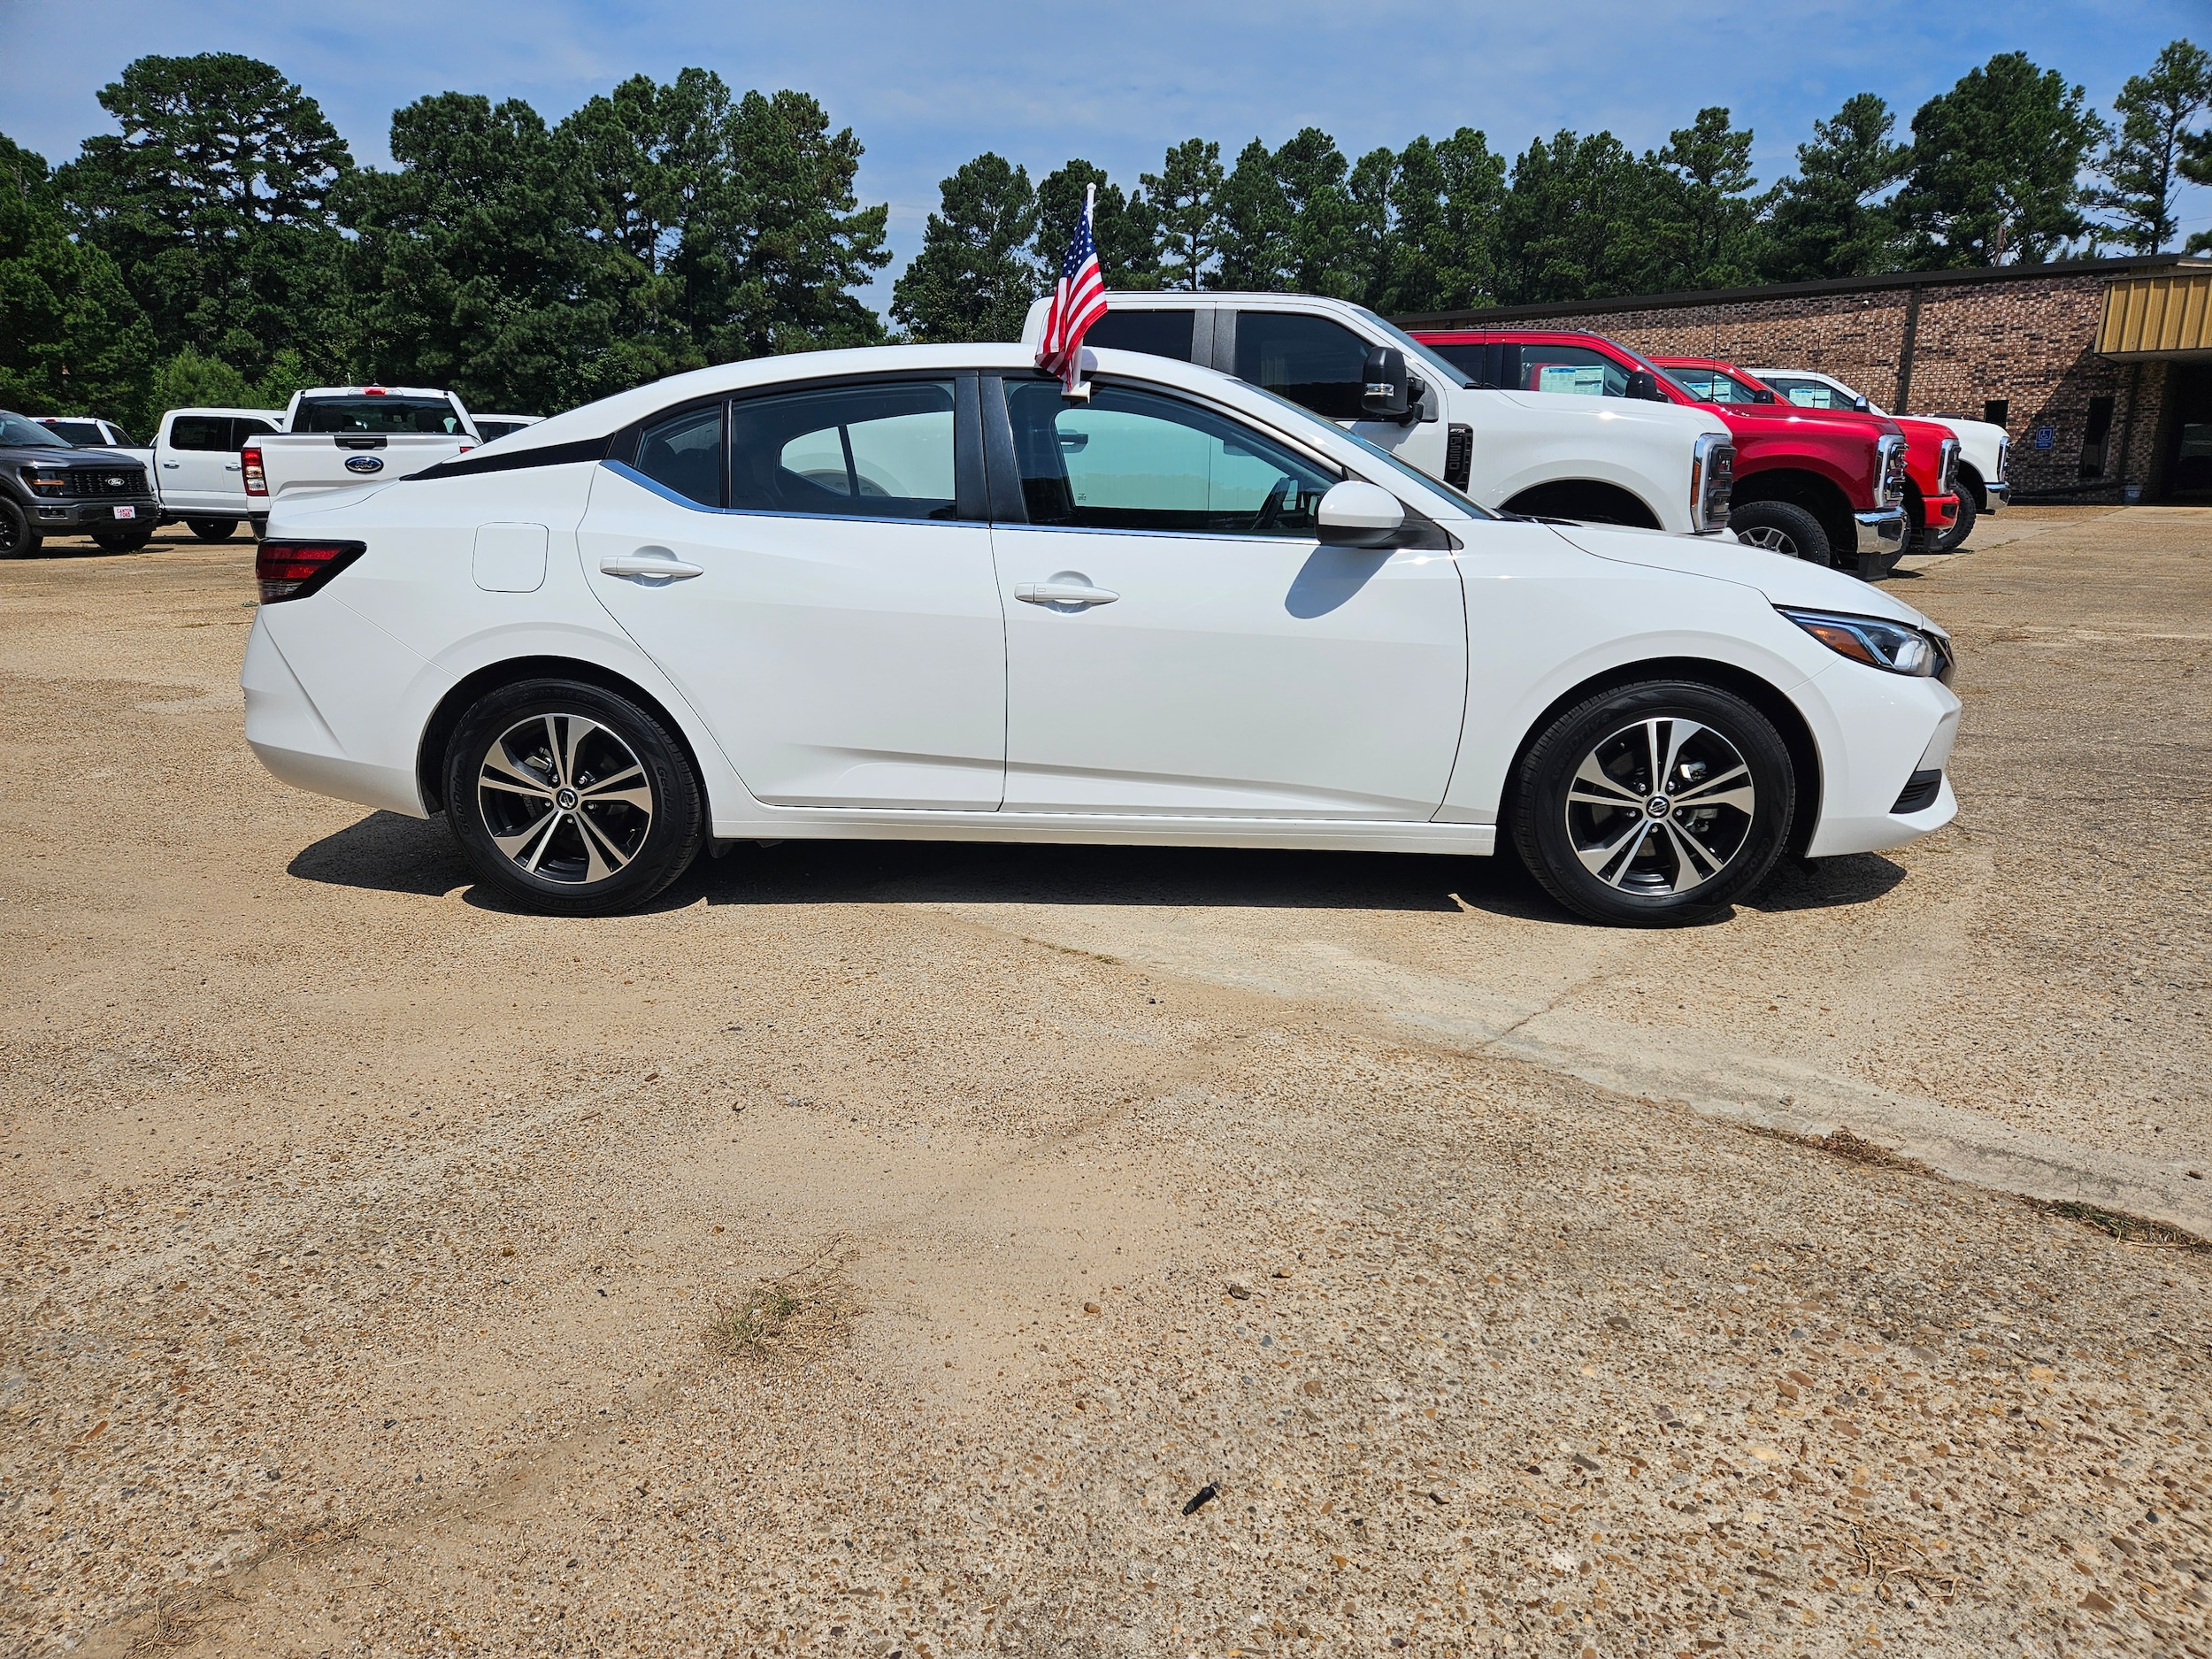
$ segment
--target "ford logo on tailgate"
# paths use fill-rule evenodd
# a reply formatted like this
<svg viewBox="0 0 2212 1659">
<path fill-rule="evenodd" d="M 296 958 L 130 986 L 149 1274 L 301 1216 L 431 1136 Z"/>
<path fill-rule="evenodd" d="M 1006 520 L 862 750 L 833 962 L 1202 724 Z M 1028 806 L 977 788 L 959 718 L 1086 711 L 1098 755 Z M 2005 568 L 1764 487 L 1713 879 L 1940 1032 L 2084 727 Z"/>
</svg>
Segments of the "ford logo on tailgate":
<svg viewBox="0 0 2212 1659">
<path fill-rule="evenodd" d="M 381 458 L 368 455 L 355 455 L 348 457 L 343 464 L 348 470 L 359 474 L 372 474 L 381 471 L 384 464 Z"/>
</svg>

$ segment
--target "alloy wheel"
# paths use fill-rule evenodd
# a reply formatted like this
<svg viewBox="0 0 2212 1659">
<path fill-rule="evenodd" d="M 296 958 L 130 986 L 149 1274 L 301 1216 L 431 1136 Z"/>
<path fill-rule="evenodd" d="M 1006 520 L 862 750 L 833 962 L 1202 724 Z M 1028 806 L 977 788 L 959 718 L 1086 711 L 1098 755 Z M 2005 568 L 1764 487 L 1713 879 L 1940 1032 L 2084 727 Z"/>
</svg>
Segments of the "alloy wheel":
<svg viewBox="0 0 2212 1659">
<path fill-rule="evenodd" d="M 655 805 L 650 780 L 631 746 L 608 726 L 580 714 L 533 715 L 507 728 L 488 749 L 478 767 L 478 803 L 492 842 L 519 871 L 541 879 L 575 887 L 596 883 L 619 872 L 637 856 L 651 831 Z"/>
<path fill-rule="evenodd" d="M 1778 526 L 1763 526 L 1739 533 L 1737 538 L 1740 542 L 1794 558 L 1802 556 L 1795 540 Z"/>
<path fill-rule="evenodd" d="M 1686 718 L 1647 718 L 1619 728 L 1590 749 L 1577 769 L 1566 794 L 1564 814 L 1570 845 L 1583 865 L 1599 879 L 1624 893 L 1656 896 L 1685 894 L 1709 881 L 1726 867 L 1751 833 L 1757 802 L 1750 769 L 1735 744 L 1715 728 Z"/>
</svg>

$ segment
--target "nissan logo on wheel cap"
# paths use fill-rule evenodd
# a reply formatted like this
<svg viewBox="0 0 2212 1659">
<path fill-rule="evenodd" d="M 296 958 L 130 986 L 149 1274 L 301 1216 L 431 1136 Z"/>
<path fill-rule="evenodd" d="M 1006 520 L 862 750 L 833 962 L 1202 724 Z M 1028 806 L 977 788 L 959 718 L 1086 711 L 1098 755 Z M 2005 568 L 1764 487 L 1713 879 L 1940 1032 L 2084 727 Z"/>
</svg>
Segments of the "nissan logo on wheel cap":
<svg viewBox="0 0 2212 1659">
<path fill-rule="evenodd" d="M 381 471 L 384 464 L 380 457 L 365 455 L 356 455 L 348 457 L 343 464 L 349 471 L 362 474 L 371 474 Z"/>
</svg>

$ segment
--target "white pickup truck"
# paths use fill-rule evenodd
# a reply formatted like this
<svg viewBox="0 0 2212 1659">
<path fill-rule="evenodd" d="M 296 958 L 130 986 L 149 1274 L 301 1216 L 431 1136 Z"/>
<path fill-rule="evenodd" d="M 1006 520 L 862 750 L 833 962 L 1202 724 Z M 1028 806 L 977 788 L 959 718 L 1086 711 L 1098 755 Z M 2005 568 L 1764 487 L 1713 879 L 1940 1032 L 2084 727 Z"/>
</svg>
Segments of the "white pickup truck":
<svg viewBox="0 0 2212 1659">
<path fill-rule="evenodd" d="M 346 488 L 370 481 L 402 478 L 466 452 L 484 442 L 460 400 L 448 390 L 368 386 L 317 388 L 296 393 L 287 409 L 282 433 L 254 441 L 240 455 L 246 495 L 266 510 L 266 503 L 287 494 Z"/>
<path fill-rule="evenodd" d="M 1724 427 L 1704 412 L 1666 402 L 1655 384 L 1620 400 L 1476 388 L 1466 374 L 1370 310 L 1348 302 L 1289 294 L 1116 292 L 1085 338 L 1091 346 L 1140 350 L 1211 366 L 1302 404 L 1493 510 L 1706 535 L 1726 529 L 1734 450 Z M 1025 319 L 1024 342 L 1035 347 L 1048 302 L 1039 300 Z"/>
<path fill-rule="evenodd" d="M 200 540 L 222 541 L 234 534 L 241 520 L 251 519 L 257 532 L 266 511 L 256 512 L 244 488 L 242 452 L 250 442 L 282 431 L 285 416 L 279 411 L 224 407 L 171 409 L 160 419 L 151 447 L 139 447 L 115 424 L 95 418 L 38 417 L 39 422 L 78 447 L 98 447 L 127 455 L 142 465 L 160 506 L 158 524 L 183 521 Z"/>
<path fill-rule="evenodd" d="M 1959 442 L 1958 505 L 1955 522 L 1936 541 L 1937 551 L 1949 551 L 1965 543 L 1979 512 L 1993 512 L 2008 502 L 2008 436 L 2004 426 L 1985 421 L 1940 416 L 1917 417 L 1947 428 Z M 1834 377 L 1817 371 L 1800 369 L 1754 369 L 1747 372 L 1793 403 L 1806 407 L 1851 410 L 1862 413 L 1887 414 L 1863 395 Z"/>
</svg>

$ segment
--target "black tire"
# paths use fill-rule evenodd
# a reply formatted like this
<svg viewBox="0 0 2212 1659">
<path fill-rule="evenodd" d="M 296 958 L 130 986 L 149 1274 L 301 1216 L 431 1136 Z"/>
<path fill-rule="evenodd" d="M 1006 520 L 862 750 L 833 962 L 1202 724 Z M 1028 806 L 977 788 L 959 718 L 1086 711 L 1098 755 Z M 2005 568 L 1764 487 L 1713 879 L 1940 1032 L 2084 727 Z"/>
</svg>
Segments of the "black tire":
<svg viewBox="0 0 2212 1659">
<path fill-rule="evenodd" d="M 449 744 L 443 769 L 446 815 L 465 856 L 484 882 L 525 907 L 550 914 L 585 917 L 639 908 L 683 874 L 702 848 L 704 817 L 701 787 L 682 747 L 657 718 L 616 693 L 570 680 L 538 679 L 503 687 L 482 695 L 463 716 Z M 613 788 L 634 769 L 643 775 L 638 783 Z"/>
<path fill-rule="evenodd" d="M 1979 508 L 1970 489 L 1962 484 L 1957 490 L 1957 516 L 1953 525 L 1935 538 L 1934 551 L 1948 554 L 1964 545 L 1975 527 Z"/>
<path fill-rule="evenodd" d="M 235 534 L 239 521 L 234 518 L 192 518 L 186 521 L 193 536 L 204 541 L 220 541 L 230 540 Z"/>
<path fill-rule="evenodd" d="M 1592 920 L 1616 926 L 1669 926 L 1713 918 L 1766 878 L 1784 851 L 1795 807 L 1795 779 L 1787 747 L 1767 718 L 1740 696 L 1700 682 L 1648 681 L 1599 694 L 1563 711 L 1529 747 L 1514 778 L 1509 819 L 1515 846 L 1530 873 L 1562 904 Z M 1641 779 L 1656 769 L 1671 782 L 1661 810 L 1653 812 Z M 1601 782 L 1586 780 L 1591 762 Z M 1740 766 L 1745 782 L 1729 783 Z"/>
<path fill-rule="evenodd" d="M 12 499 L 0 495 L 0 558 L 27 557 L 37 554 L 42 541 L 42 535 L 32 524 L 21 507 Z"/>
<path fill-rule="evenodd" d="M 103 528 L 91 532 L 91 537 L 97 546 L 109 552 L 133 552 L 143 549 L 150 541 L 154 534 L 154 526 L 149 522 L 132 526 L 127 529 Z"/>
<path fill-rule="evenodd" d="M 1810 511 L 1785 502 L 1763 500 L 1732 508 L 1728 528 L 1740 541 L 1788 557 L 1801 558 L 1824 566 L 1832 563 L 1832 549 L 1829 537 L 1817 518 Z"/>
</svg>

